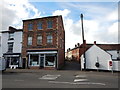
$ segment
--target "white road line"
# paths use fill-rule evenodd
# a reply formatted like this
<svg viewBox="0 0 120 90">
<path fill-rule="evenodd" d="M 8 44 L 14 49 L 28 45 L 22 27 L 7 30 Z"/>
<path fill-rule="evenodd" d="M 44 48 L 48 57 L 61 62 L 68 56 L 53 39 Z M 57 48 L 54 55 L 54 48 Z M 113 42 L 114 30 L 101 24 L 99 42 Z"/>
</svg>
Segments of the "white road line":
<svg viewBox="0 0 120 90">
<path fill-rule="evenodd" d="M 52 75 L 46 74 L 48 75 L 45 75 L 38 79 L 43 79 L 50 80 L 54 80 L 58 78 L 58 77 L 62 75 Z"/>
<path fill-rule="evenodd" d="M 77 75 L 74 77 L 78 78 L 77 77 L 83 78 L 87 76 L 84 75 Z"/>
<path fill-rule="evenodd" d="M 86 81 L 88 81 L 88 79 L 75 79 L 74 82 Z"/>
<path fill-rule="evenodd" d="M 90 84 L 97 85 L 107 85 L 103 83 L 99 83 L 89 82 L 83 82 L 79 83 L 69 82 L 65 82 L 53 81 L 49 81 L 49 83 L 62 84 L 71 84 L 78 85 L 76 84 L 81 85 L 79 84 L 84 85 L 82 84 L 86 85 Z"/>
</svg>

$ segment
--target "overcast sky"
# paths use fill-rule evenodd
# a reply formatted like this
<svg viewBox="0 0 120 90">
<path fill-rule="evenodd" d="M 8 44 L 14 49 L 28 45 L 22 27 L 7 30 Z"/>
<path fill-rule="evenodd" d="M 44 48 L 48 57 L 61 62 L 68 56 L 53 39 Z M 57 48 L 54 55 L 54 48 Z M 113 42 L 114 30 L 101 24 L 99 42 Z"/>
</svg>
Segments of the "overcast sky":
<svg viewBox="0 0 120 90">
<path fill-rule="evenodd" d="M 41 2 L 37 0 L 29 0 L 31 1 L 25 0 L 5 0 L 1 2 L 0 1 L 0 6 L 2 10 L 2 13 L 0 19 L 2 22 L 2 26 L 0 26 L 0 30 L 8 30 L 8 26 L 10 25 L 17 28 L 22 28 L 22 20 L 32 18 L 36 18 L 49 16 L 54 15 L 62 15 L 63 17 L 65 32 L 65 45 L 66 49 L 69 48 L 74 48 L 74 45 L 78 43 L 82 44 L 81 27 L 81 23 L 80 14 L 82 13 L 84 16 L 84 22 L 85 38 L 87 43 L 92 43 L 95 41 L 97 41 L 97 43 L 105 43 L 103 44 L 112 43 L 118 43 L 118 0 L 115 1 L 117 2 L 106 2 L 99 2 L 94 2 L 94 0 L 91 2 L 88 0 L 85 2 L 77 0 L 74 2 L 68 2 L 68 0 L 64 0 L 64 2 Z M 114 0 L 109 0 L 112 1 Z"/>
</svg>

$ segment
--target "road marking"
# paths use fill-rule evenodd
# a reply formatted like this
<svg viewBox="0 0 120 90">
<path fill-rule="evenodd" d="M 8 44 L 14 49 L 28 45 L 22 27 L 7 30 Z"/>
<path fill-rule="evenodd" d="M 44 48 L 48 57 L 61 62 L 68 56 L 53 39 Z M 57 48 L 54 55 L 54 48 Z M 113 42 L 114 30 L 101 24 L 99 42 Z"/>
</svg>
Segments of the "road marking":
<svg viewBox="0 0 120 90">
<path fill-rule="evenodd" d="M 52 80 L 55 80 L 56 79 L 60 76 L 62 75 L 52 75 L 46 74 L 48 75 L 45 75 L 38 79 Z"/>
<path fill-rule="evenodd" d="M 16 81 L 25 81 L 23 80 L 13 80 Z"/>
<path fill-rule="evenodd" d="M 88 81 L 88 79 L 75 79 L 74 82 L 86 81 Z"/>
<path fill-rule="evenodd" d="M 99 83 L 89 82 L 82 82 L 78 83 L 70 82 L 65 82 L 53 81 L 49 81 L 49 83 L 62 84 L 69 84 L 78 85 L 82 84 L 81 85 L 85 84 L 84 85 L 88 84 L 87 85 L 89 84 L 96 85 L 107 85 L 103 83 Z"/>
<path fill-rule="evenodd" d="M 84 75 L 77 75 L 74 77 L 78 78 L 77 77 L 83 78 L 87 76 Z"/>
</svg>

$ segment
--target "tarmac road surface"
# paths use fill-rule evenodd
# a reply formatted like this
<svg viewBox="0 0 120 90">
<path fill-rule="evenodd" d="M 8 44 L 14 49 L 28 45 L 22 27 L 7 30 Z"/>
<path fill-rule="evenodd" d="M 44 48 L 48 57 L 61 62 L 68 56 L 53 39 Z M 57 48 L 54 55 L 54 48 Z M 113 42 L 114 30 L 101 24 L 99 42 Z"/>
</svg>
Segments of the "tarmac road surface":
<svg viewBox="0 0 120 90">
<path fill-rule="evenodd" d="M 112 74 L 111 72 L 106 72 L 88 71 L 83 71 L 65 70 L 41 70 L 23 69 L 7 69 L 2 75 L 2 88 L 118 88 L 118 82 L 119 76 L 118 78 L 118 73 L 116 72 Z"/>
</svg>

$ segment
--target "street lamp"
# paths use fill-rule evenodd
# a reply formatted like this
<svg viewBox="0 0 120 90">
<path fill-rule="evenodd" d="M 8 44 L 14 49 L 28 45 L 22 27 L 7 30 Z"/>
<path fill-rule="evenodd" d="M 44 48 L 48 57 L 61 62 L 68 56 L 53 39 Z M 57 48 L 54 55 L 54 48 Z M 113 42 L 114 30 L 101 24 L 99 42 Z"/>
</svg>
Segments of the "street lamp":
<svg viewBox="0 0 120 90">
<path fill-rule="evenodd" d="M 85 45 L 84 34 L 83 21 L 83 14 L 81 14 L 81 18 L 82 30 L 82 36 L 83 42 L 83 46 L 84 52 L 83 50 L 84 54 L 83 53 L 84 60 L 84 70 L 86 70 L 86 64 L 85 51 Z"/>
</svg>

